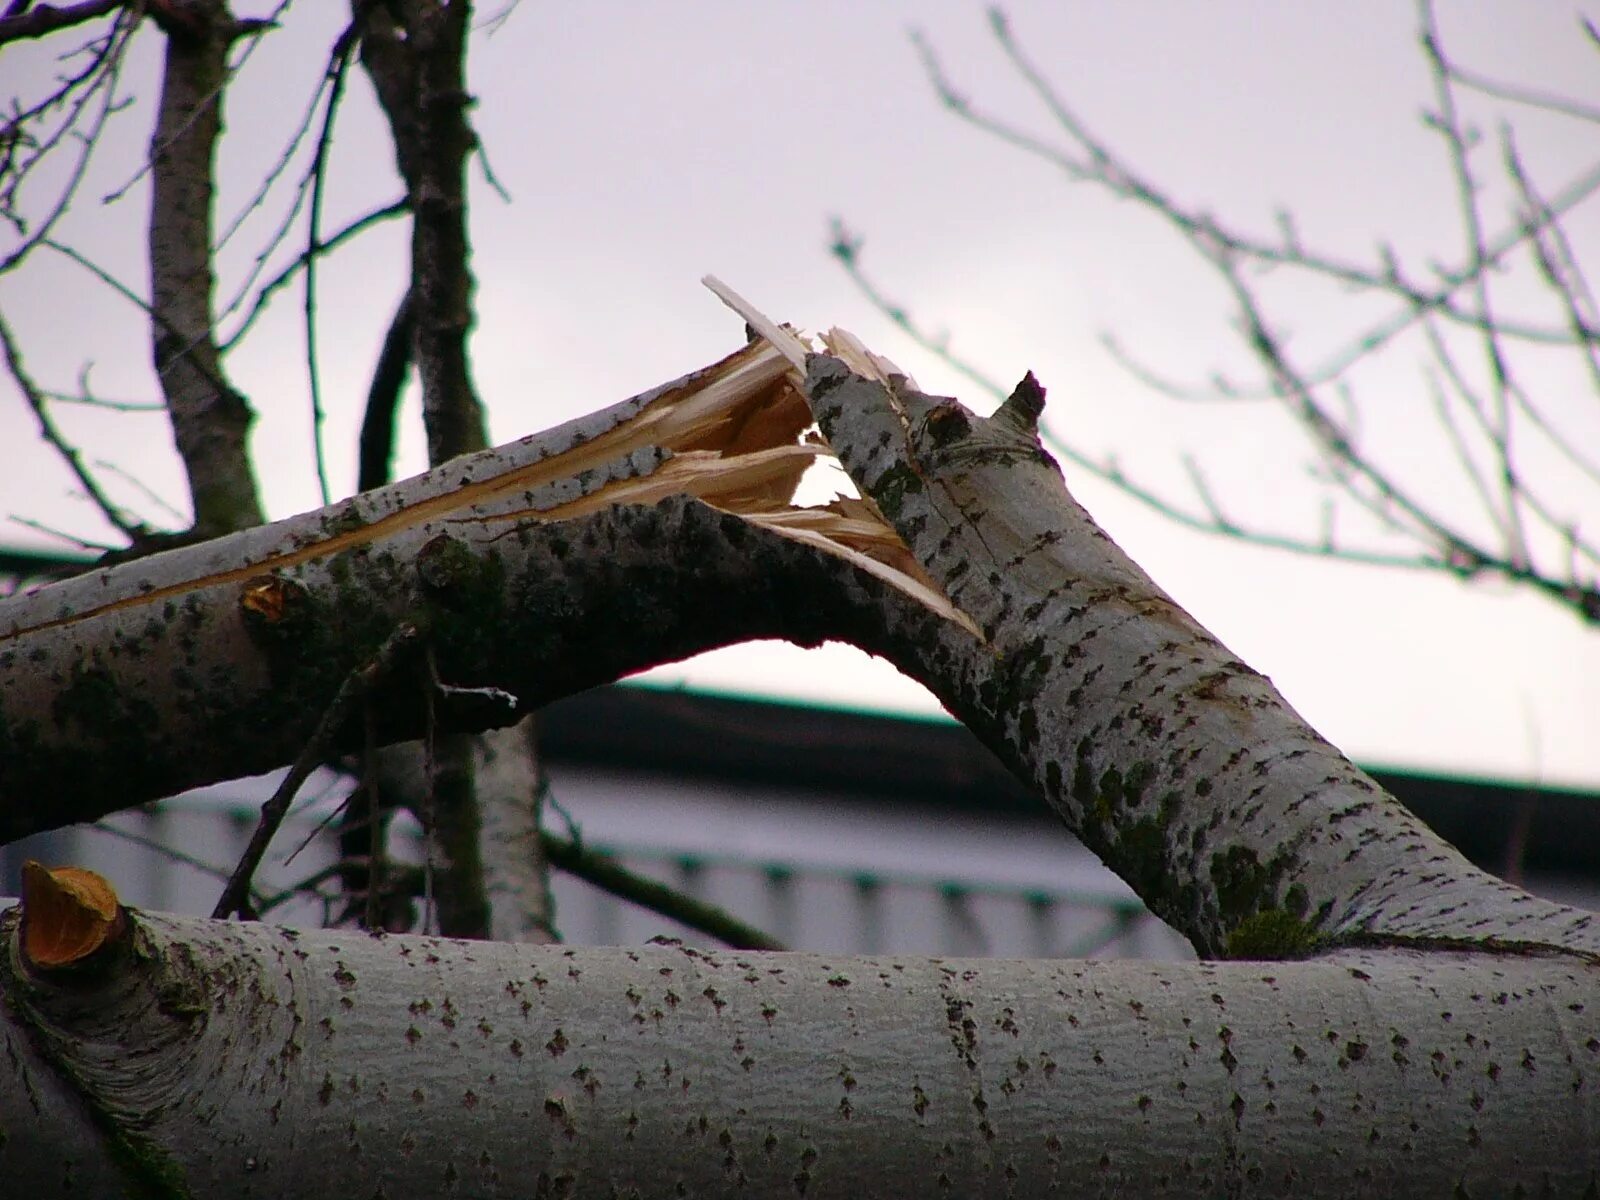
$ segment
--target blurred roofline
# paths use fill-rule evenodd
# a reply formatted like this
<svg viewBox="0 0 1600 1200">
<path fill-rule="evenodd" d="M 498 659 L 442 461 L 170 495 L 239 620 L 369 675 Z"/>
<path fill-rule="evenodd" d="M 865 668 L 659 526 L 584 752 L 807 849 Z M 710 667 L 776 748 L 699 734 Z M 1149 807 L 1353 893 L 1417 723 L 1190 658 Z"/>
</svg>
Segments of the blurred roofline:
<svg viewBox="0 0 1600 1200">
<path fill-rule="evenodd" d="M 811 790 L 868 801 L 902 800 L 963 813 L 1022 820 L 1048 817 L 1043 804 L 961 725 L 951 722 L 625 684 L 594 689 L 552 704 L 539 715 L 540 747 L 549 761 L 756 786 Z M 1440 834 L 1484 868 L 1503 874 L 1511 848 L 1521 844 L 1521 865 L 1526 870 L 1600 877 L 1600 795 L 1579 790 L 1469 778 L 1363 764 L 1372 776 Z"/>
<path fill-rule="evenodd" d="M 760 699 L 623 684 L 600 688 L 556 702 L 540 714 L 541 749 L 549 759 L 655 774 L 822 791 L 866 800 L 911 799 L 921 805 L 1018 820 L 1046 816 L 1042 804 L 963 727 L 952 722 Z M 1518 845 L 1523 869 L 1600 878 L 1600 794 L 1578 790 L 1363 764 L 1372 776 L 1440 834 L 1484 868 L 1504 873 Z M 96 556 L 56 549 L 0 545 L 0 574 L 18 587 L 70 575 L 93 565 Z"/>
</svg>

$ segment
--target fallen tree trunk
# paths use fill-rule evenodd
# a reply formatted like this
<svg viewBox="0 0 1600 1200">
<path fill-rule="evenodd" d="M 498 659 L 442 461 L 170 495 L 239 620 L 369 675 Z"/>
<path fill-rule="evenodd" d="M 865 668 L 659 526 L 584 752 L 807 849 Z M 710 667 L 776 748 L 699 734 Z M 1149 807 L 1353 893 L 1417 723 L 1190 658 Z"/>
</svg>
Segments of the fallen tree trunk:
<svg viewBox="0 0 1600 1200">
<path fill-rule="evenodd" d="M 348 681 L 405 652 L 365 699 L 383 739 L 503 723 L 549 699 L 656 662 L 751 636 L 852 640 L 922 681 L 1203 955 L 1308 961 L 1273 965 L 1095 968 L 692 956 L 692 971 L 632 952 L 455 947 L 411 939 L 315 938 L 135 917 L 137 956 L 108 959 L 111 995 L 84 1007 L 18 958 L 6 987 L 31 1048 L 17 1069 L 91 1080 L 73 1045 L 114 1001 L 159 1014 L 134 1041 L 194 1043 L 258 1014 L 253 995 L 306 1031 L 244 1050 L 298 1089 L 306 1046 L 345 1021 L 408 1058 L 415 1118 L 397 1116 L 396 1082 L 367 1082 L 358 1048 L 308 1077 L 352 1146 L 390 1142 L 418 1156 L 418 1195 L 466 1177 L 454 1121 L 508 1078 L 518 1082 L 477 1141 L 475 1194 L 713 1194 L 784 1181 L 806 1194 L 891 1194 L 921 1184 L 1033 1194 L 1054 1180 L 1086 1190 L 1363 1194 L 1529 1190 L 1573 1195 L 1600 1184 L 1600 1117 L 1586 1099 L 1600 1083 L 1599 938 L 1594 915 L 1539 900 L 1473 868 L 1301 721 L 1266 679 L 1238 661 L 1125 557 L 1073 500 L 1035 433 L 1044 393 L 1029 377 L 991 419 L 926 394 L 837 330 L 821 354 L 743 306 L 764 340 L 710 368 L 588 419 L 292 521 L 91 575 L 0 605 L 0 837 L 47 827 L 293 758 Z M 175 1116 L 155 1142 L 190 1177 L 233 1181 L 177 1147 L 198 1115 L 141 1092 L 117 1131 Z M 790 502 L 800 472 L 834 452 L 863 495 L 806 510 Z M 305 1101 L 272 1085 L 228 1101 L 257 1122 Z M 299 965 L 337 959 L 328 1001 L 297 995 Z M 539 1166 L 508 1182 L 500 1137 L 532 1138 Z M 513 1051 L 498 1031 L 539 1011 Z M 107 1078 L 92 1094 L 132 1085 L 113 1065 Z M 782 1067 L 771 1080 L 750 1074 L 763 1055 Z M 557 1009 L 534 1004 L 561 977 Z"/>
<path fill-rule="evenodd" d="M 0 1172 L 36 1197 L 132 1194 L 215 1196 L 774 1196 L 1309 1195 L 1313 1196 L 1584 1195 L 1595 1186 L 1600 1045 L 1596 1038 L 1594 970 L 1575 961 L 1412 951 L 1350 952 L 1299 964 L 1172 964 L 900 959 L 698 951 L 684 946 L 586 950 L 274 928 L 140 914 L 125 943 L 104 948 L 91 970 L 19 968 L 16 921 L 10 918 L 0 1026 Z"/>
<path fill-rule="evenodd" d="M 90 573 L 0 603 L 0 841 L 105 814 L 208 782 L 269 770 L 292 760 L 343 683 L 408 620 L 424 626 L 440 678 L 461 688 L 494 685 L 513 702 L 486 696 L 438 706 L 446 729 L 479 729 L 505 724 L 551 700 L 646 667 L 749 637 L 868 638 L 869 608 L 884 589 L 902 597 L 900 619 L 937 622 L 950 606 L 891 560 L 911 564 L 893 531 L 844 512 L 789 509 L 794 482 L 824 448 L 796 440 L 812 419 L 781 355 L 764 344 L 603 412 L 301 516 Z M 426 686 L 385 686 L 372 697 L 382 739 L 403 740 L 424 733 Z"/>
</svg>

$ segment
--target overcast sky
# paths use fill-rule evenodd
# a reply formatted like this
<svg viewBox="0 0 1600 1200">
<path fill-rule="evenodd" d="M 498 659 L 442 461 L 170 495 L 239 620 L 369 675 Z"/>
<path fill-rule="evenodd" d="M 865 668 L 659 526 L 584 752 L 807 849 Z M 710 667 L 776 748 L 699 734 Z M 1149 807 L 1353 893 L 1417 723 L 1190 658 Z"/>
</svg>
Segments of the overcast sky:
<svg viewBox="0 0 1600 1200">
<path fill-rule="evenodd" d="M 1098 339 L 1109 330 L 1146 362 L 1185 381 L 1246 367 L 1221 287 L 1157 221 L 978 133 L 938 107 L 907 32 L 920 28 L 972 102 L 1051 137 L 1051 121 L 999 53 L 981 7 L 966 3 L 523 3 L 471 49 L 477 124 L 510 204 L 474 178 L 478 321 L 473 360 L 498 441 L 547 427 L 716 360 L 743 340 L 739 324 L 697 281 L 713 271 L 774 316 L 813 329 L 841 324 L 912 372 L 923 386 L 990 407 L 980 391 L 911 345 L 859 295 L 825 250 L 835 214 L 864 238 L 867 271 L 971 361 L 1006 383 L 1032 368 L 1049 389 L 1052 428 L 1154 487 L 1183 495 L 1182 454 L 1194 454 L 1229 511 L 1284 532 L 1316 533 L 1320 508 L 1302 437 L 1269 405 L 1187 408 L 1157 398 L 1115 366 Z M 1417 274 L 1464 258 L 1448 164 L 1419 118 L 1429 90 L 1412 7 L 1388 0 L 1322 5 L 1150 2 L 1012 4 L 1015 35 L 1080 117 L 1168 193 L 1265 237 L 1280 206 L 1295 210 L 1305 242 L 1369 264 L 1378 241 L 1390 240 Z M 1315 563 L 1183 532 L 1106 487 L 1068 471 L 1068 482 L 1101 522 L 1159 581 L 1348 753 L 1367 762 L 1558 783 L 1600 786 L 1600 635 L 1554 604 L 1507 585 Z M 44 386 L 70 391 L 86 361 L 99 395 L 148 400 L 156 395 L 139 311 L 73 265 L 43 255 L 0 283 L 0 303 Z M 321 362 L 335 490 L 354 486 L 354 431 L 378 342 L 404 286 L 407 235 L 394 223 L 331 260 L 322 273 Z M 345 5 L 301 0 L 249 61 L 229 100 L 218 226 L 244 209 L 311 96 Z M 299 294 L 289 288 L 227 366 L 261 414 L 254 444 L 273 516 L 315 507 Z M 1600 56 L 1569 5 L 1473 2 L 1442 6 L 1444 40 L 1455 58 L 1481 71 L 1600 103 Z M 665 681 L 868 707 L 936 712 L 925 692 L 851 650 L 745 646 L 657 673 Z M 60 236 L 144 292 L 142 183 L 109 205 L 98 199 L 135 176 L 147 143 L 158 35 L 145 31 L 126 75 L 138 102 L 120 118 Z M 1353 378 L 1375 454 L 1455 504 L 1471 502 L 1440 446 L 1416 343 L 1404 343 Z M 7 385 L 0 383 L 0 511 L 92 537 L 105 535 Z M 358 73 L 337 127 L 325 229 L 401 195 L 383 130 Z M 61 410 L 74 438 L 180 508 L 184 488 L 161 416 Z M 1336 291 L 1273 281 L 1284 331 L 1310 364 L 1332 354 L 1391 310 Z M 1537 179 L 1550 192 L 1595 166 L 1593 126 L 1519 114 L 1519 141 Z M 1571 438 L 1600 448 L 1600 405 L 1581 370 L 1541 360 L 1526 367 Z M 289 199 L 273 193 L 224 251 L 223 300 L 232 296 Z M 29 93 L 58 69 L 61 39 L 0 51 L 0 91 Z M 1550 505 L 1592 530 L 1597 500 L 1535 460 Z M 1600 262 L 1600 205 L 1587 204 L 1568 225 L 1581 250 Z M 415 409 L 408 412 L 403 473 L 425 465 Z M 127 484 L 118 492 L 156 522 L 179 523 Z M 1560 314 L 1530 286 L 1526 311 L 1548 321 Z M 1510 219 L 1502 188 L 1485 205 L 1495 229 Z M 39 543 L 40 534 L 12 524 L 0 539 Z M 1475 106 L 1492 138 L 1499 106 Z"/>
</svg>

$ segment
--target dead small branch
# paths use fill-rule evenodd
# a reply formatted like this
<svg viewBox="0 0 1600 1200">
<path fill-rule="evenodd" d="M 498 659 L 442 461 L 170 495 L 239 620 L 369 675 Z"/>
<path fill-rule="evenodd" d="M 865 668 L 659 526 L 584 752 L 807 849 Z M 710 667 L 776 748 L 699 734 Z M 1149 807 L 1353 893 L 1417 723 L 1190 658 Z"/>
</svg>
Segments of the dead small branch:
<svg viewBox="0 0 1600 1200">
<path fill-rule="evenodd" d="M 1131 165 L 1072 109 L 1023 50 L 1001 10 L 990 9 L 991 28 L 1000 50 L 1056 128 L 1054 137 L 985 111 L 955 88 L 926 38 L 913 38 L 939 101 L 955 116 L 986 134 L 1050 164 L 1073 182 L 1092 184 L 1149 212 L 1215 272 L 1233 313 L 1233 324 L 1260 373 L 1258 381 L 1240 381 L 1215 372 L 1206 387 L 1174 382 L 1140 363 L 1108 334 L 1106 348 L 1121 365 L 1161 397 L 1184 402 L 1268 400 L 1282 408 L 1308 439 L 1314 479 L 1372 522 L 1364 545 L 1346 531 L 1335 541 L 1329 510 L 1315 535 L 1276 531 L 1265 521 L 1226 517 L 1195 462 L 1188 465 L 1194 499 L 1175 499 L 1133 482 L 1118 464 L 1050 437 L 1052 451 L 1187 528 L 1305 554 L 1364 563 L 1497 576 L 1532 588 L 1592 622 L 1600 622 L 1600 545 L 1580 530 L 1580 515 L 1600 494 L 1574 500 L 1538 467 L 1553 452 L 1595 485 L 1600 469 L 1522 380 L 1516 350 L 1562 347 L 1577 355 L 1600 395 L 1600 322 L 1564 221 L 1600 191 L 1600 164 L 1592 164 L 1548 196 L 1527 177 L 1509 128 L 1502 136 L 1505 173 L 1521 202 L 1516 218 L 1502 229 L 1491 228 L 1477 152 L 1482 139 L 1457 95 L 1465 87 L 1587 122 L 1594 116 L 1585 106 L 1564 106 L 1537 92 L 1492 85 L 1447 58 L 1431 4 L 1421 3 L 1419 36 L 1435 96 L 1427 124 L 1440 134 L 1453 183 L 1464 250 L 1458 263 L 1430 267 L 1427 279 L 1414 278 L 1391 248 L 1381 246 L 1375 266 L 1349 262 L 1307 245 L 1290 213 L 1279 213 L 1275 236 L 1257 236 L 1186 204 Z M 1444 447 L 1488 522 L 1453 510 L 1411 446 L 1402 455 L 1364 440 L 1350 370 L 1414 332 L 1435 356 L 1428 389 Z M 1276 267 L 1394 301 L 1395 314 L 1363 331 L 1319 364 L 1300 361 L 1262 295 L 1258 275 Z M 861 269 L 861 240 L 835 222 L 831 250 L 866 296 L 919 344 L 999 397 L 1003 390 L 890 299 Z M 1524 258 L 1532 262 L 1561 308 L 1559 323 L 1526 319 L 1498 297 L 1500 278 Z M 1383 544 L 1397 536 L 1420 548 L 1415 554 L 1395 553 Z M 1470 368 L 1460 359 L 1460 347 L 1471 344 L 1478 361 Z"/>
<path fill-rule="evenodd" d="M 786 950 L 784 943 L 756 927 L 738 919 L 719 907 L 699 900 L 667 885 L 628 870 L 609 855 L 547 832 L 542 837 L 543 850 L 551 864 L 615 896 L 715 938 L 732 949 Z"/>
<path fill-rule="evenodd" d="M 35 414 L 43 440 L 59 454 L 104 519 L 132 542 L 140 540 L 148 531 L 144 523 L 130 516 L 106 494 L 84 462 L 78 449 L 68 441 L 49 414 L 47 398 L 25 369 L 19 348 L 7 322 L 0 316 L 0 344 L 10 376 Z"/>
<path fill-rule="evenodd" d="M 84 0 L 76 4 L 63 5 L 45 4 L 33 9 L 30 0 L 14 0 L 4 15 L 0 17 L 0 45 L 13 41 L 42 38 L 60 30 L 83 24 L 128 6 L 126 0 Z"/>
<path fill-rule="evenodd" d="M 373 688 L 390 677 L 420 638 L 422 632 L 415 624 L 401 624 L 364 666 L 347 676 L 312 735 L 273 794 L 262 807 L 257 828 L 223 890 L 211 915 L 218 920 L 237 915 L 246 919 L 257 919 L 248 899 L 254 874 L 303 782 L 332 755 L 335 740 Z"/>
</svg>

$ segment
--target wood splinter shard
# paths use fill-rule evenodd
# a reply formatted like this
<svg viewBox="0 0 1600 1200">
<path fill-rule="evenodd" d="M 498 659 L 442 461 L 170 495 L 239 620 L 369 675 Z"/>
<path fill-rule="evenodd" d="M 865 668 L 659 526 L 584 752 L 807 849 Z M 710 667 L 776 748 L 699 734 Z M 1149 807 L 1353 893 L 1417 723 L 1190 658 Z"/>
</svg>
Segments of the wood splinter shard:
<svg viewBox="0 0 1600 1200">
<path fill-rule="evenodd" d="M 839 497 L 822 506 L 796 507 L 791 486 L 778 504 L 771 488 L 754 504 L 749 497 L 720 496 L 690 488 L 700 499 L 793 540 L 804 542 L 847 560 L 916 599 L 921 604 L 977 634 L 981 632 L 971 618 L 954 605 L 911 554 L 902 539 L 869 498 Z M 702 282 L 791 366 L 784 382 L 810 421 L 803 390 L 808 357 L 815 351 L 801 335 L 771 319 L 714 276 L 705 276 Z M 905 373 L 889 360 L 870 351 L 850 332 L 835 327 L 822 337 L 827 353 L 843 362 L 854 373 L 888 387 L 916 387 Z M 832 455 L 822 435 L 811 431 L 799 446 L 770 445 L 763 451 L 750 447 L 745 453 L 774 453 L 806 447 L 819 457 Z M 704 464 L 705 472 L 728 472 L 735 468 L 725 451 L 716 465 Z M 621 498 L 606 492 L 608 503 Z"/>
</svg>

